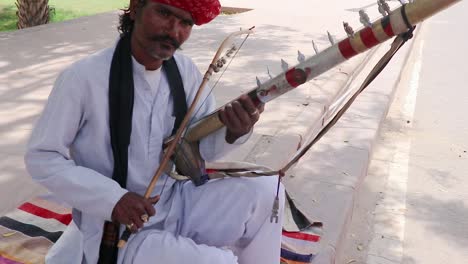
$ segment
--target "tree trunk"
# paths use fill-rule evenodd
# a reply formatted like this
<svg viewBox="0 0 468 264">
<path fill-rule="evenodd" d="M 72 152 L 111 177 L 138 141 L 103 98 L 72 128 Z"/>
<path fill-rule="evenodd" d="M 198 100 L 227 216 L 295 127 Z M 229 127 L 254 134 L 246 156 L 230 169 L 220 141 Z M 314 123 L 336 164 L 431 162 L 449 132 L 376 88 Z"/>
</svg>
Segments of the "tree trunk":
<svg viewBox="0 0 468 264">
<path fill-rule="evenodd" d="M 18 18 L 17 26 L 19 30 L 20 29 L 45 24 L 49 22 L 49 9 L 48 0 L 17 0 L 16 5 L 18 9 L 16 13 Z"/>
</svg>

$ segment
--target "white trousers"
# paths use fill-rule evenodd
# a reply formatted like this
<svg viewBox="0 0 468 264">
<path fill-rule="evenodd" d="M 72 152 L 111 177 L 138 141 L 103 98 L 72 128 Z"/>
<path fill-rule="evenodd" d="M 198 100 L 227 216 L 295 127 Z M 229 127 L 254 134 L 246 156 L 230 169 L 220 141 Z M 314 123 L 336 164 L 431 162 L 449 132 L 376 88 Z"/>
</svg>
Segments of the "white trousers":
<svg viewBox="0 0 468 264">
<path fill-rule="evenodd" d="M 202 186 L 196 187 L 190 182 L 177 182 L 171 188 L 170 194 L 164 195 L 156 207 L 156 215 L 144 229 L 132 237 L 125 249 L 119 255 L 119 263 L 153 263 L 176 264 L 183 263 L 218 264 L 228 263 L 253 264 L 268 264 L 279 263 L 280 253 L 284 192 L 283 186 L 280 187 L 280 206 L 278 223 L 270 223 L 270 218 L 277 187 L 277 177 L 259 177 L 257 178 L 231 178 L 211 181 Z"/>
</svg>

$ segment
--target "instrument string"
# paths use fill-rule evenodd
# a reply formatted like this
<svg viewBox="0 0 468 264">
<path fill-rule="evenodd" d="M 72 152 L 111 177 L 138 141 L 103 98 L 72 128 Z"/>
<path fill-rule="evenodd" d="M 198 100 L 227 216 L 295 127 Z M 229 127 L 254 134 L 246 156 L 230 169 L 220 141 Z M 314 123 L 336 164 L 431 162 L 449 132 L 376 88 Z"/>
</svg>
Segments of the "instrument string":
<svg viewBox="0 0 468 264">
<path fill-rule="evenodd" d="M 216 87 L 220 80 L 231 64 L 233 60 L 237 55 L 240 50 L 250 35 L 250 33 L 246 35 L 246 36 L 241 43 L 234 54 L 231 57 L 227 65 L 223 70 L 213 86 L 210 89 L 207 95 L 203 100 L 198 106 L 195 112 L 191 117 L 189 122 L 182 135 L 181 140 L 177 141 L 177 146 L 174 153 L 174 157 L 176 157 L 180 154 L 181 150 L 180 146 L 182 143 L 182 139 L 186 137 L 188 130 L 187 128 L 191 126 L 196 120 L 195 119 L 196 115 L 200 112 L 202 107 L 206 102 L 206 101 L 213 92 L 215 87 Z M 167 184 L 167 181 L 169 177 L 166 177 L 160 193 L 161 197 Z M 189 162 L 185 159 L 181 159 L 185 166 L 189 165 Z M 254 29 L 254 27 L 252 27 L 248 30 L 250 30 Z"/>
</svg>

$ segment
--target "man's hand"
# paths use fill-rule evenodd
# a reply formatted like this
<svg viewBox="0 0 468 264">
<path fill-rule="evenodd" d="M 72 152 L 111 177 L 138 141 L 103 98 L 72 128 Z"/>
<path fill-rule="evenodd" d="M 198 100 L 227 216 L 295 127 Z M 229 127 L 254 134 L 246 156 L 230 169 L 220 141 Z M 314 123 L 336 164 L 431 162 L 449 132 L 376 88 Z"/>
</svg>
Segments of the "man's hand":
<svg viewBox="0 0 468 264">
<path fill-rule="evenodd" d="M 115 222 L 126 225 L 131 228 L 132 232 L 136 232 L 138 229 L 142 228 L 145 220 L 141 217 L 145 215 L 150 216 L 155 215 L 155 210 L 153 205 L 156 204 L 160 197 L 158 196 L 148 199 L 144 198 L 144 197 L 132 192 L 128 192 L 118 201 L 113 210 L 112 215 L 112 220 Z"/>
<path fill-rule="evenodd" d="M 223 109 L 220 110 L 219 115 L 221 122 L 226 126 L 227 130 L 226 137 L 226 141 L 231 144 L 235 142 L 237 139 L 246 134 L 252 129 L 254 125 L 259 119 L 261 114 L 264 110 L 264 104 L 260 104 L 257 109 L 254 104 L 252 100 L 246 95 L 242 95 L 240 98 L 230 104 L 226 105 Z"/>
</svg>

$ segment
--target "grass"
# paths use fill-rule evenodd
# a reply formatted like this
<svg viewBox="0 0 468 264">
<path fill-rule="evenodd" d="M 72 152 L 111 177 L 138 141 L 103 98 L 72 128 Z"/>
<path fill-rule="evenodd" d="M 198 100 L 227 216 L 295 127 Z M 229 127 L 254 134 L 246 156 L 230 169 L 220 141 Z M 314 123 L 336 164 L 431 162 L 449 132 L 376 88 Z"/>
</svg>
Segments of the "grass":
<svg viewBox="0 0 468 264">
<path fill-rule="evenodd" d="M 49 0 L 49 6 L 55 10 L 52 14 L 51 22 L 57 22 L 94 14 L 115 10 L 126 7 L 130 0 L 53 0 Z M 16 24 L 17 20 L 16 13 L 17 8 L 15 4 L 16 0 L 0 0 L 0 31 L 7 31 L 16 30 Z"/>
</svg>

